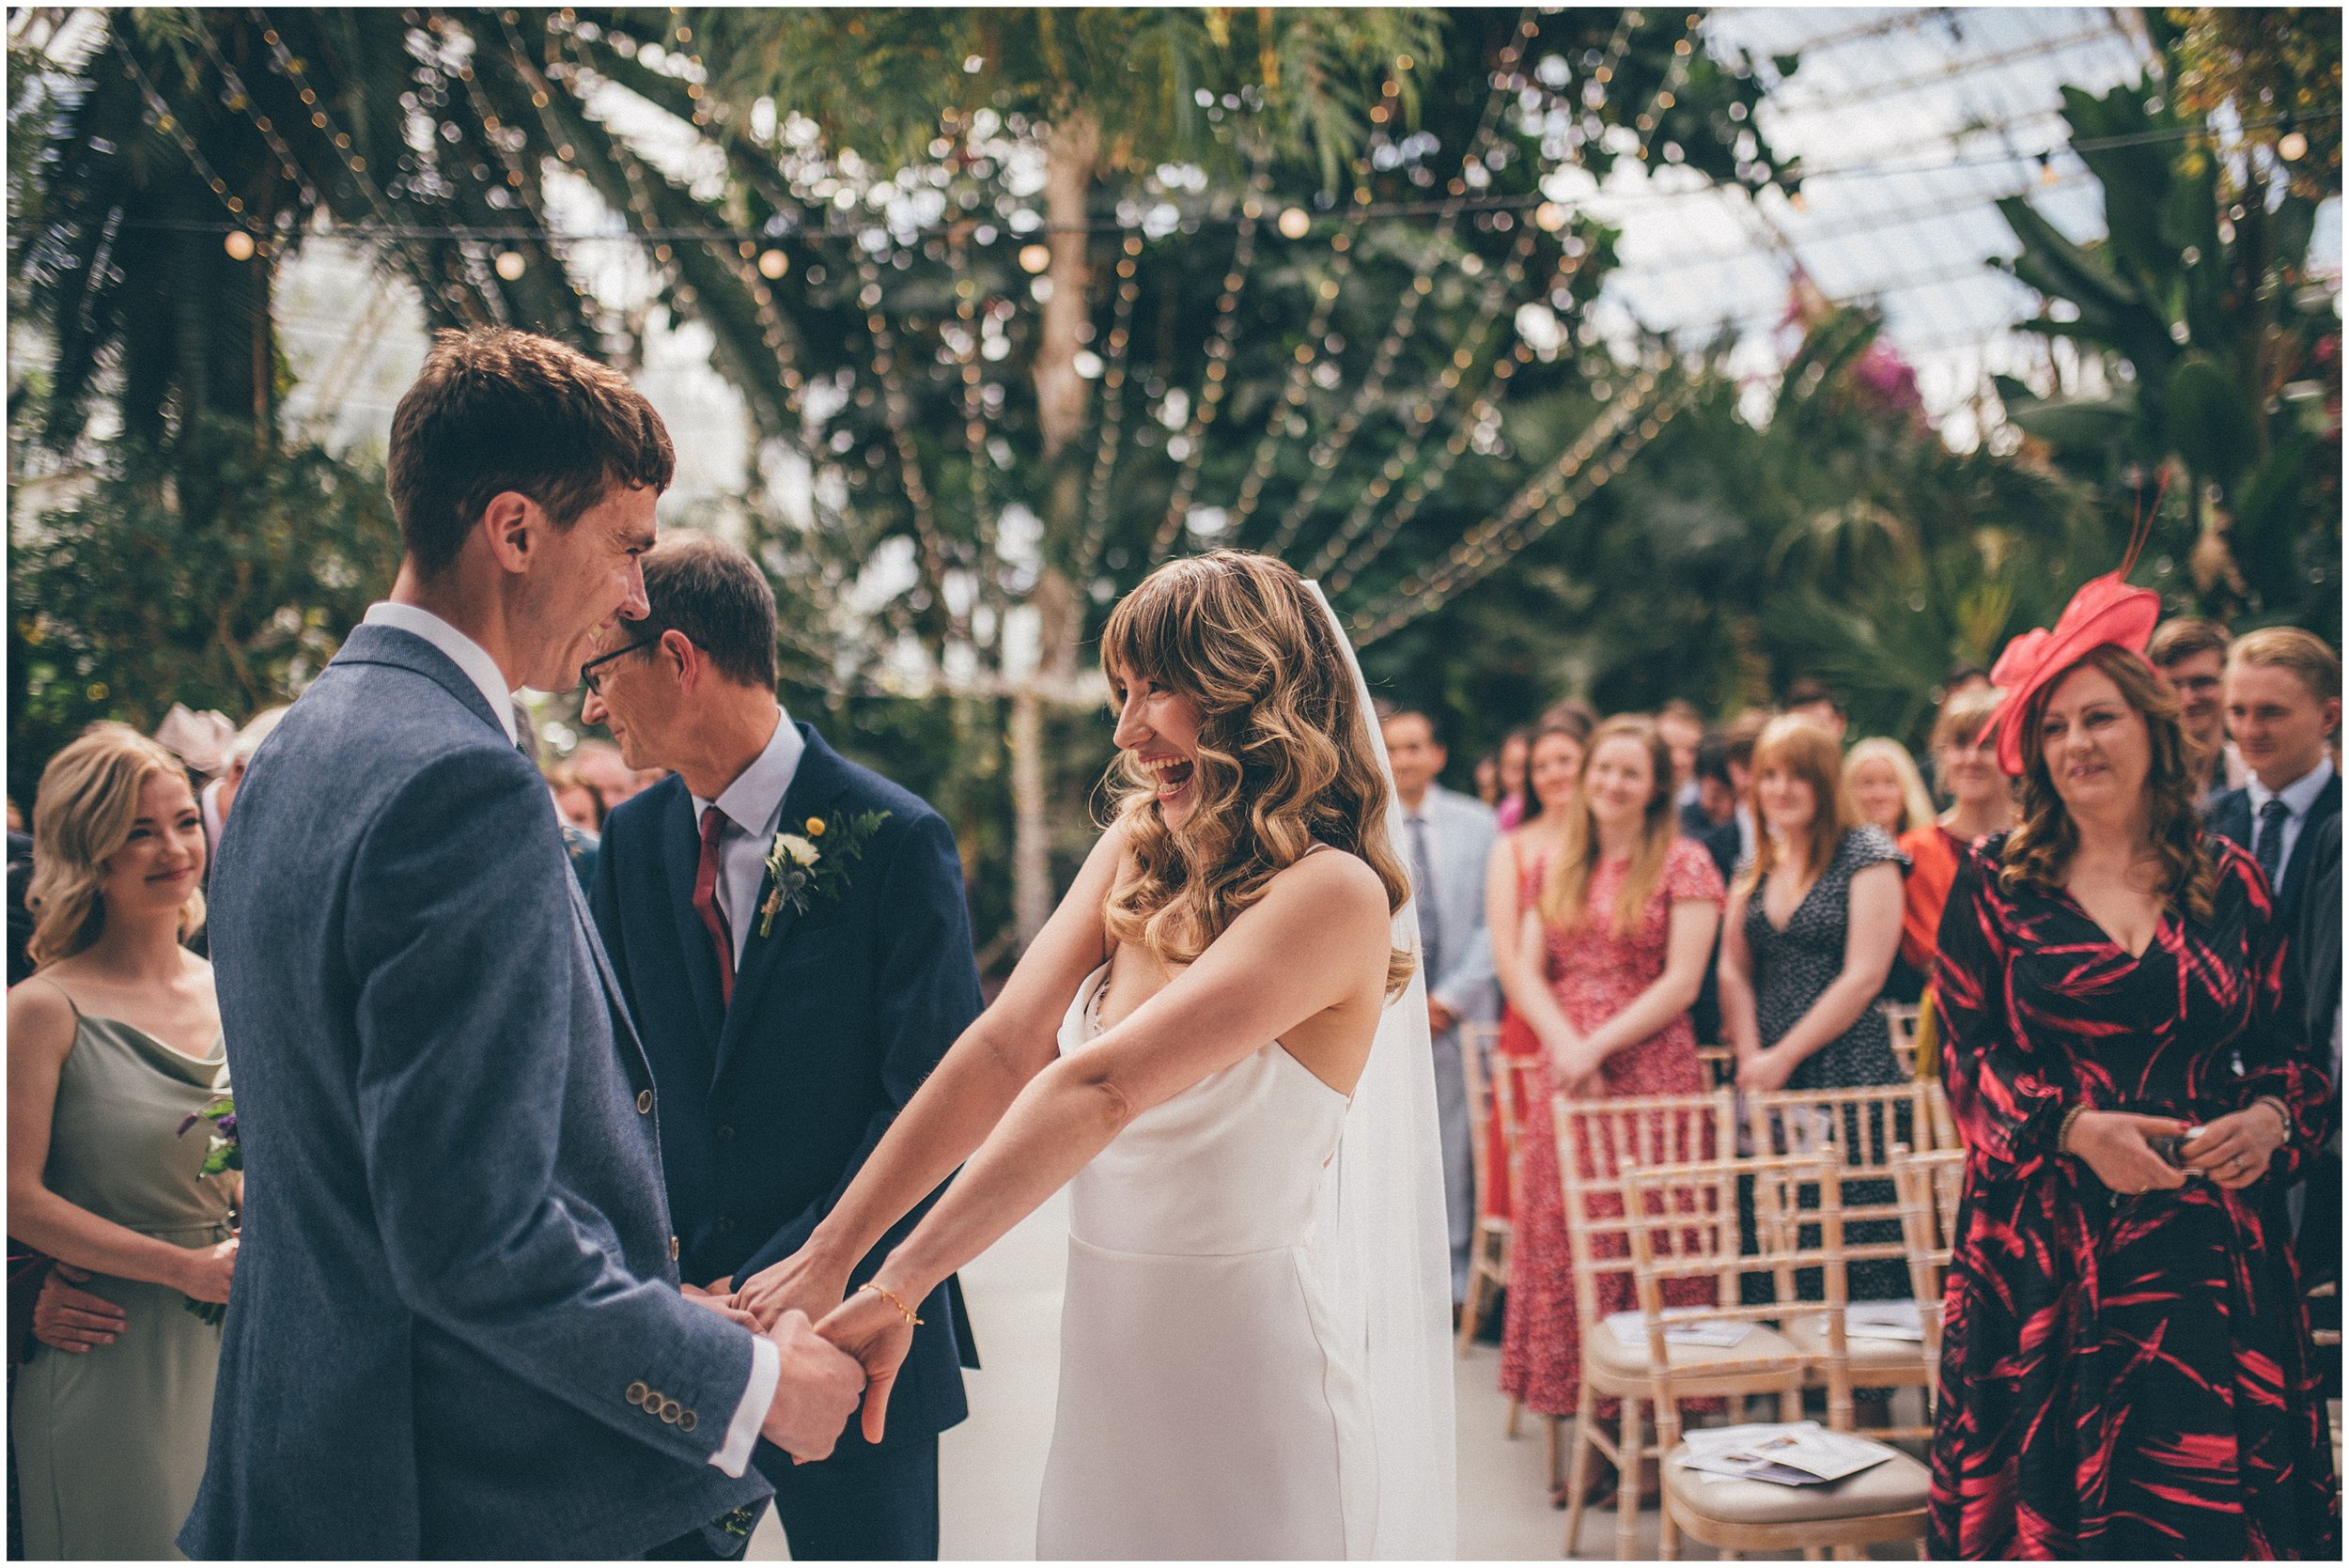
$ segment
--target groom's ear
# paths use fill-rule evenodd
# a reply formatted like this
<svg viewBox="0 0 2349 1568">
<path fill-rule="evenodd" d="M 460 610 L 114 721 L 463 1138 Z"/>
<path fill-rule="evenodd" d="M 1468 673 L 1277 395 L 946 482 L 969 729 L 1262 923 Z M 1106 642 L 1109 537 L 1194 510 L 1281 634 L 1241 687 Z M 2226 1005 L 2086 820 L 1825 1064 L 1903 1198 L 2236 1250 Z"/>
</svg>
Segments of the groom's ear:
<svg viewBox="0 0 2349 1568">
<path fill-rule="evenodd" d="M 495 494 L 485 506 L 477 527 L 492 556 L 504 571 L 519 574 L 528 569 L 534 554 L 543 550 L 549 526 L 545 514 L 534 500 L 519 491 L 507 490 Z"/>
</svg>

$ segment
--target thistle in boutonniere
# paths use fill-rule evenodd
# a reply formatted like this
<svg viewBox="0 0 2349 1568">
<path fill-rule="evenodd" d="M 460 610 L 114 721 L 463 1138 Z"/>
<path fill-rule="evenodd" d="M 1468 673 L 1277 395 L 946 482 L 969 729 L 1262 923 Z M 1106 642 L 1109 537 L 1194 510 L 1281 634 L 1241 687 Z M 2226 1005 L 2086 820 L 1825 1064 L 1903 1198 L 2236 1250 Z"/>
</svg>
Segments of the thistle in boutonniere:
<svg viewBox="0 0 2349 1568">
<path fill-rule="evenodd" d="M 837 898 L 848 889 L 848 862 L 859 859 L 871 836 L 892 813 L 868 812 L 830 824 L 820 816 L 806 817 L 800 831 L 783 831 L 776 833 L 765 861 L 770 892 L 760 908 L 759 937 L 770 936 L 775 916 L 786 906 L 796 913 L 805 913 L 817 897 Z"/>
<path fill-rule="evenodd" d="M 183 1136 L 200 1121 L 210 1122 L 208 1150 L 198 1176 L 207 1178 L 232 1172 L 242 1172 L 241 1152 L 233 1096 L 223 1094 L 216 1097 L 202 1109 L 184 1117 L 179 1126 L 179 1136 Z M 212 1326 L 219 1327 L 225 1316 L 225 1307 L 220 1303 L 198 1301 L 191 1297 L 183 1299 L 185 1309 Z"/>
</svg>

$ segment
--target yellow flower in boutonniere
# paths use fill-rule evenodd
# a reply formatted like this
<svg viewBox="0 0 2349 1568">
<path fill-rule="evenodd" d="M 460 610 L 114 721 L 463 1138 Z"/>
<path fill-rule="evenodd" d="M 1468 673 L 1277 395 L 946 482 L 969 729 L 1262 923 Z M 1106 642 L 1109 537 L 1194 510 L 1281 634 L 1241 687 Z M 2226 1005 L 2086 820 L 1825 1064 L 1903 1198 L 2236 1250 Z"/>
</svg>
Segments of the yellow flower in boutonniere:
<svg viewBox="0 0 2349 1568">
<path fill-rule="evenodd" d="M 806 820 L 805 831 L 808 837 L 815 838 L 822 836 L 826 830 L 826 826 L 822 818 L 812 816 Z"/>
<path fill-rule="evenodd" d="M 837 898 L 847 888 L 848 862 L 861 859 L 865 843 L 891 814 L 887 812 L 868 812 L 848 817 L 827 856 L 814 841 L 827 832 L 822 817 L 805 818 L 806 836 L 784 831 L 775 833 L 765 860 L 770 890 L 760 908 L 759 936 L 770 936 L 775 916 L 786 908 L 804 914 L 815 897 Z"/>
</svg>

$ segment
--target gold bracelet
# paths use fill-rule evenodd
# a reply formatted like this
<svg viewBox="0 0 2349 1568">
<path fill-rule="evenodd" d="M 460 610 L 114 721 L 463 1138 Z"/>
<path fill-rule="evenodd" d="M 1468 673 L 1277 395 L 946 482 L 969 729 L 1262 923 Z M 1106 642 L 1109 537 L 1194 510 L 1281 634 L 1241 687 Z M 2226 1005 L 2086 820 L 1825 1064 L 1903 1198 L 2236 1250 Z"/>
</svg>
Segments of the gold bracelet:
<svg viewBox="0 0 2349 1568">
<path fill-rule="evenodd" d="M 2075 1123 L 2080 1115 L 2092 1108 L 2086 1102 L 2081 1102 L 2067 1111 L 2060 1123 L 2055 1143 L 2056 1153 L 2066 1154 L 2069 1135 Z"/>
<path fill-rule="evenodd" d="M 876 1282 L 869 1281 L 859 1287 L 859 1293 L 870 1292 L 878 1295 L 902 1313 L 910 1326 L 916 1327 L 922 1326 L 925 1320 L 918 1315 L 894 1293 Z"/>
<path fill-rule="evenodd" d="M 2270 1094 L 2263 1094 L 2255 1097 L 2251 1102 L 2252 1106 L 2265 1105 L 2276 1112 L 2279 1120 L 2281 1135 L 2281 1145 L 2288 1145 L 2291 1141 L 2294 1128 L 2291 1115 L 2288 1109 L 2279 1097 Z"/>
</svg>

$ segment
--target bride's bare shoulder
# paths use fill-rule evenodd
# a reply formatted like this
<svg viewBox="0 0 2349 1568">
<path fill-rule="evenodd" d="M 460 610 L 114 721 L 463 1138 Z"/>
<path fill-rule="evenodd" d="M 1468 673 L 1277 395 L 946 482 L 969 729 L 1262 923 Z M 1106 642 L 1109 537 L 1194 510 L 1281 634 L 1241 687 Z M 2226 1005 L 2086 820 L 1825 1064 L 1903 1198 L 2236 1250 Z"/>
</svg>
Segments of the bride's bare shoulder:
<svg viewBox="0 0 2349 1568">
<path fill-rule="evenodd" d="M 1388 916 L 1386 890 L 1377 872 L 1361 856 L 1332 846 L 1311 852 L 1276 874 L 1267 891 L 1282 902 L 1306 911 L 1318 910 L 1324 917 L 1334 915 L 1375 917 L 1383 922 Z"/>
</svg>

